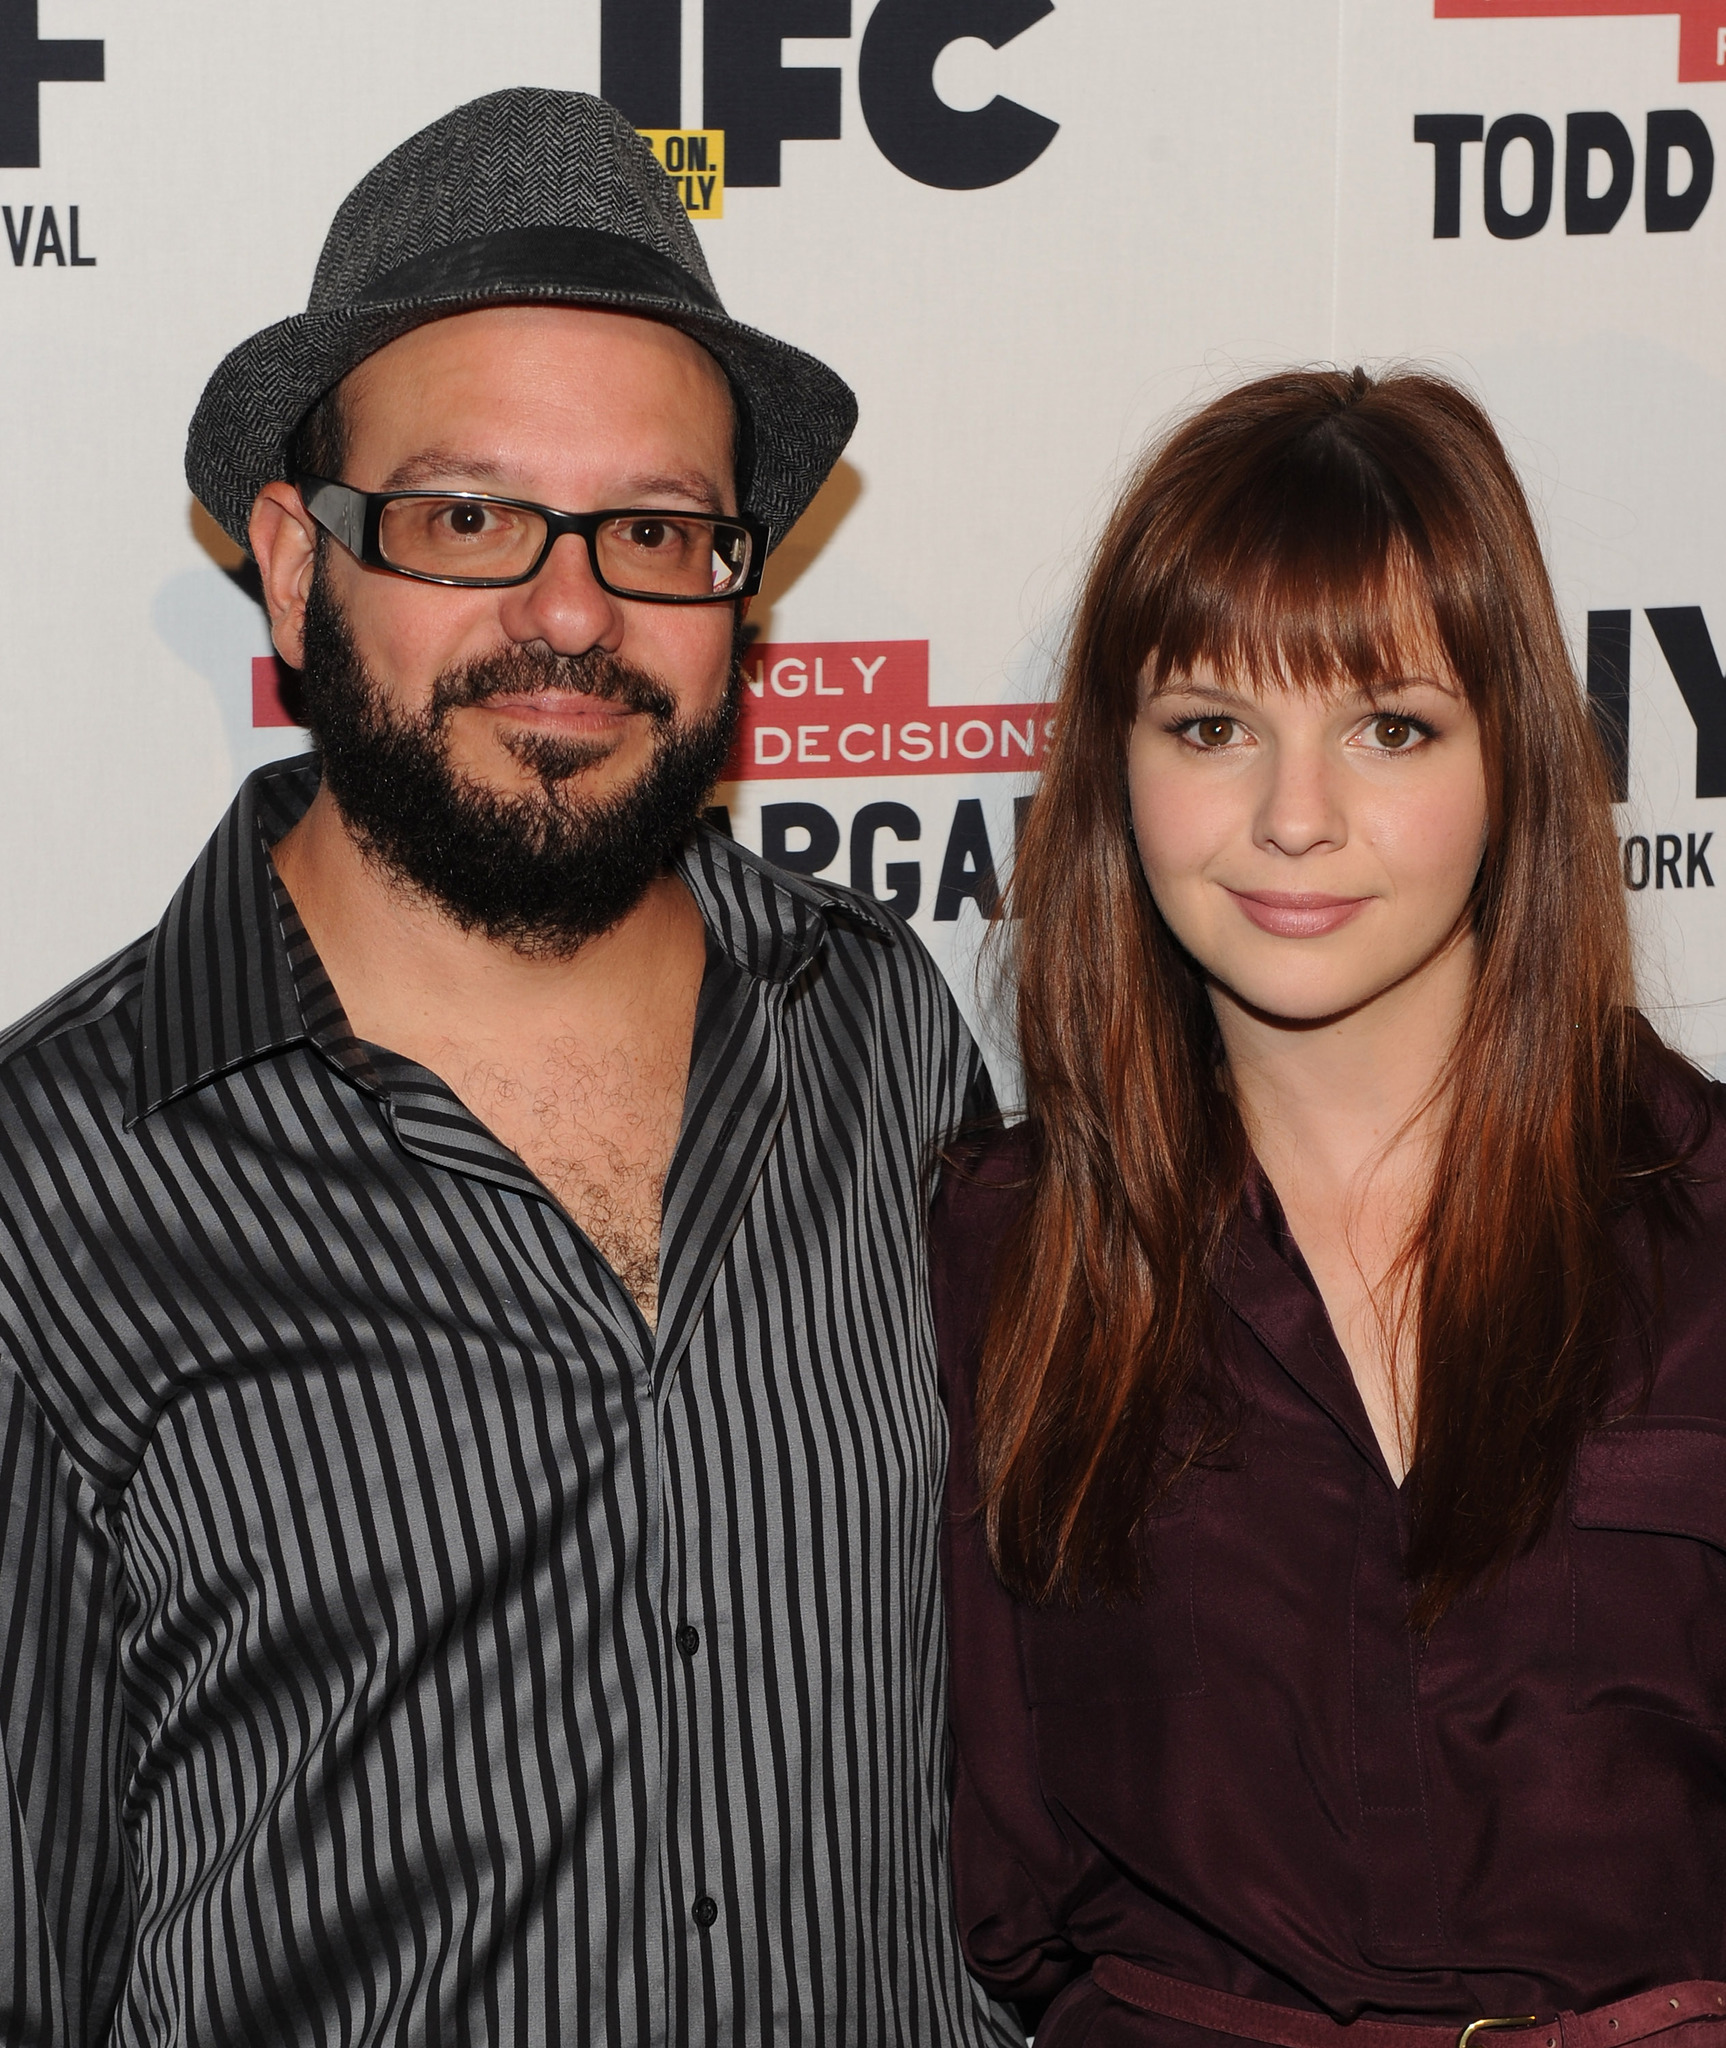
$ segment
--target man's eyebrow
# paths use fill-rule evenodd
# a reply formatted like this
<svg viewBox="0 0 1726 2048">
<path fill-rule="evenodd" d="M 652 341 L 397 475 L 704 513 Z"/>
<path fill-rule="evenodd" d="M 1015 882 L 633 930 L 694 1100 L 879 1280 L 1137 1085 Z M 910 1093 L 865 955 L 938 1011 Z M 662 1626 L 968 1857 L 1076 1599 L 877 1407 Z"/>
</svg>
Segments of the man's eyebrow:
<svg viewBox="0 0 1726 2048">
<path fill-rule="evenodd" d="M 723 511 L 722 497 L 712 478 L 694 472 L 642 474 L 631 477 L 625 486 L 631 494 L 631 503 L 642 496 L 649 500 L 668 497 L 687 499 L 713 512 Z"/>
<path fill-rule="evenodd" d="M 379 488 L 385 492 L 444 487 L 454 489 L 477 488 L 513 498 L 522 495 L 507 472 L 489 459 L 452 450 L 437 448 L 419 451 L 396 466 Z M 613 503 L 622 508 L 653 505 L 656 500 L 679 499 L 713 512 L 724 511 L 723 499 L 712 477 L 694 472 L 629 475 L 616 488 Z"/>
<path fill-rule="evenodd" d="M 385 491 L 410 490 L 441 483 L 458 489 L 470 483 L 497 486 L 506 482 L 504 471 L 485 458 L 447 449 L 433 448 L 421 451 L 405 459 L 385 478 L 380 488 Z"/>
</svg>

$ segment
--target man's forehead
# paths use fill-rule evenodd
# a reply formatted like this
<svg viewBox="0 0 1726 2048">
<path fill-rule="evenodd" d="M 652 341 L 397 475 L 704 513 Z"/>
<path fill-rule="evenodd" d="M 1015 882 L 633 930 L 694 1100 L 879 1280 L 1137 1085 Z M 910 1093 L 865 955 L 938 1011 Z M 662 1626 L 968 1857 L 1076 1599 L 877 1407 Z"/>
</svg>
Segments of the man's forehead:
<svg viewBox="0 0 1726 2048">
<path fill-rule="evenodd" d="M 730 384 L 719 362 L 699 341 L 668 322 L 601 308 L 513 303 L 464 310 L 416 325 L 367 357 L 348 374 L 348 390 L 362 394 L 368 387 L 422 379 L 441 368 L 451 371 L 562 359 L 637 366 L 658 366 L 670 374 L 689 373 L 706 382 L 730 404 Z"/>
<path fill-rule="evenodd" d="M 729 381 L 716 359 L 699 342 L 666 323 L 589 308 L 510 305 L 466 311 L 412 329 L 357 365 L 339 389 L 345 441 L 374 442 L 371 428 L 383 426 L 393 446 L 373 450 L 390 464 L 390 476 L 370 487 L 408 489 L 460 480 L 475 488 L 519 486 L 518 463 L 497 452 L 498 429 L 508 441 L 518 420 L 531 433 L 557 430 L 560 415 L 592 422 L 613 410 L 625 438 L 639 439 L 638 482 L 701 500 L 728 479 L 736 448 L 737 412 Z M 717 461 L 728 474 L 712 474 Z"/>
</svg>

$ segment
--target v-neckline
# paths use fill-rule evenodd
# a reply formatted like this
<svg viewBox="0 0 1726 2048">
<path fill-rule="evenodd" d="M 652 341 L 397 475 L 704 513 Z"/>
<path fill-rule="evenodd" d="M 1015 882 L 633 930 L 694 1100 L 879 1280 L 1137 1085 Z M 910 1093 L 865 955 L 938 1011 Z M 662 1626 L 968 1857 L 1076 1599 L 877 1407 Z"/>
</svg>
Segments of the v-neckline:
<svg viewBox="0 0 1726 2048">
<path fill-rule="evenodd" d="M 1254 1161 L 1242 1196 L 1239 1226 L 1216 1283 L 1220 1293 L 1282 1367 L 1349 1438 L 1400 1501 L 1407 1486 L 1393 1475 L 1313 1274 L 1294 1237 L 1276 1192 L 1262 1168 Z"/>
</svg>

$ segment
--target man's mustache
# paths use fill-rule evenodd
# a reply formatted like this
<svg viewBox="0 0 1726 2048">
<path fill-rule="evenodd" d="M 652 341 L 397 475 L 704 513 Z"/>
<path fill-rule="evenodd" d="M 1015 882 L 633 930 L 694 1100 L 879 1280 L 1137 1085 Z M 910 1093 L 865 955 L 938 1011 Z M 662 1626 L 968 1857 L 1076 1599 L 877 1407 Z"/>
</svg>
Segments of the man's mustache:
<svg viewBox="0 0 1726 2048">
<path fill-rule="evenodd" d="M 644 671 L 602 649 L 591 649 L 579 655 L 562 655 L 540 644 L 503 649 L 475 658 L 442 674 L 434 684 L 427 721 L 438 724 L 454 709 L 475 707 L 501 695 L 551 693 L 582 694 L 646 715 L 662 725 L 675 721 L 677 702 L 664 687 Z"/>
</svg>

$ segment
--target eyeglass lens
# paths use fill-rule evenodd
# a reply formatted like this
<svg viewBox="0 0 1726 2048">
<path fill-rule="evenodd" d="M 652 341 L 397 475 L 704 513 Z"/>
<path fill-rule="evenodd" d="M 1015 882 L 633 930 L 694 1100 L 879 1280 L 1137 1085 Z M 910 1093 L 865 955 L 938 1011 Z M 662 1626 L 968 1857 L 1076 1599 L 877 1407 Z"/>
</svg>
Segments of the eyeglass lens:
<svg viewBox="0 0 1726 2048">
<path fill-rule="evenodd" d="M 470 497 L 411 496 L 391 499 L 381 511 L 379 549 L 390 565 L 440 579 L 490 581 L 528 575 L 545 545 L 546 521 L 541 514 L 515 505 Z M 668 512 L 634 512 L 602 523 L 592 540 L 600 577 L 617 592 L 660 597 L 706 598 L 728 594 L 743 582 L 750 564 L 747 531 L 725 521 Z"/>
</svg>

